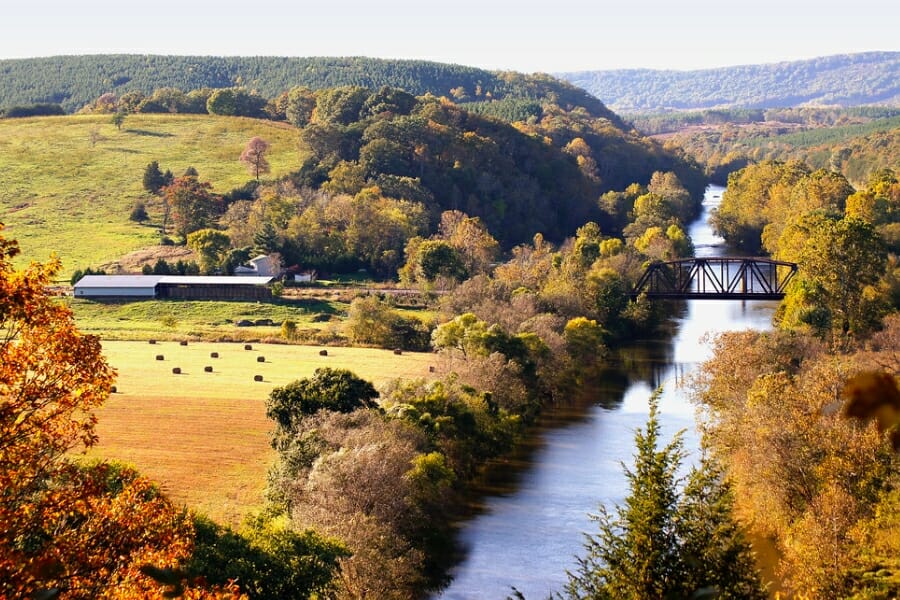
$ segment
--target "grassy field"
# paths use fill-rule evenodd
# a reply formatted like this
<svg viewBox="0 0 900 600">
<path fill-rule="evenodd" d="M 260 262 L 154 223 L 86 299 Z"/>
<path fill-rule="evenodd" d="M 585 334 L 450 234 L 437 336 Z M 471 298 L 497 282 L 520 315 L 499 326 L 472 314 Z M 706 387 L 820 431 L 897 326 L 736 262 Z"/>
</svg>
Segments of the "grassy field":
<svg viewBox="0 0 900 600">
<path fill-rule="evenodd" d="M 321 347 L 259 344 L 252 344 L 252 350 L 244 350 L 244 344 L 156 342 L 105 341 L 103 347 L 109 362 L 118 370 L 117 391 L 98 412 L 100 441 L 90 455 L 132 463 L 143 473 L 157 481 L 175 503 L 183 503 L 225 523 L 237 524 L 248 511 L 261 505 L 267 469 L 275 458 L 267 440 L 271 425 L 265 416 L 265 400 L 272 388 L 312 374 L 319 367 L 347 368 L 378 386 L 394 378 L 428 378 L 434 355 L 359 348 L 327 348 L 328 356 L 320 356 Z M 172 374 L 173 367 L 181 368 L 181 375 Z M 263 382 L 254 382 L 254 375 L 262 375 Z M 203 371 L 206 366 L 214 367 L 212 373 Z M 211 358 L 211 352 L 219 352 L 219 358 Z"/>
<path fill-rule="evenodd" d="M 71 298 L 67 300 L 73 310 L 79 331 L 100 336 L 104 340 L 194 339 L 217 340 L 272 340 L 280 337 L 281 323 L 285 320 L 294 320 L 300 329 L 318 329 L 328 326 L 329 322 L 314 322 L 314 317 L 324 318 L 345 312 L 350 305 L 325 299 L 305 299 L 288 302 L 254 302 L 143 300 L 128 302 L 102 302 Z M 257 321 L 262 319 L 271 319 L 276 326 L 261 326 L 239 327 L 234 324 L 239 320 Z"/>
<path fill-rule="evenodd" d="M 170 169 L 177 176 L 190 166 L 197 168 L 201 180 L 210 182 L 215 192 L 224 193 L 251 179 L 238 159 L 247 141 L 257 135 L 270 142 L 269 160 L 273 177 L 283 175 L 299 167 L 298 131 L 290 126 L 262 120 L 204 115 L 128 115 L 121 131 L 116 129 L 108 114 L 0 120 L 0 220 L 6 224 L 5 236 L 19 240 L 23 253 L 20 263 L 31 259 L 44 260 L 54 251 L 60 255 L 66 277 L 76 269 L 108 262 L 126 253 L 158 242 L 157 228 L 133 223 L 128 218 L 134 201 L 149 199 L 141 186 L 145 165 L 157 159 L 162 170 Z"/>
</svg>

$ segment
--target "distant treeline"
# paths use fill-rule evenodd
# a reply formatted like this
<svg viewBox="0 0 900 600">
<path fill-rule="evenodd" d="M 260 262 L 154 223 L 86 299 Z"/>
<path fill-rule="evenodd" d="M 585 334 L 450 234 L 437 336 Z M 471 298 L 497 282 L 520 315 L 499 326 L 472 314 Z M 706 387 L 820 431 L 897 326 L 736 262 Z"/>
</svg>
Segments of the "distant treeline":
<svg viewBox="0 0 900 600">
<path fill-rule="evenodd" d="M 831 127 L 852 124 L 870 120 L 885 119 L 900 115 L 900 106 L 893 107 L 883 106 L 861 106 L 842 108 L 815 108 L 811 107 L 756 109 L 739 108 L 637 113 L 629 115 L 627 121 L 636 129 L 646 135 L 656 135 L 679 131 L 688 127 L 712 125 L 764 123 L 769 122 L 790 123 L 814 127 Z"/>
<path fill-rule="evenodd" d="M 105 93 L 122 96 L 130 92 L 149 94 L 158 89 L 173 88 L 185 91 L 239 87 L 254 91 L 262 97 L 272 98 L 291 88 L 300 86 L 315 89 L 354 86 L 376 89 L 387 86 L 403 89 L 414 95 L 431 94 L 450 97 L 457 103 L 490 101 L 511 98 L 541 102 L 547 100 L 564 107 L 582 106 L 594 115 L 617 119 L 600 101 L 575 86 L 546 75 L 526 75 L 509 72 L 495 72 L 469 67 L 423 61 L 388 60 L 364 58 L 204 57 L 141 55 L 92 55 L 26 59 L 0 60 L 0 108 L 38 104 L 58 104 L 67 112 L 74 112 Z"/>
<path fill-rule="evenodd" d="M 557 75 L 593 94 L 617 112 L 653 111 L 666 109 L 679 110 L 693 110 L 711 108 L 769 108 L 804 105 L 851 106 L 874 104 L 900 105 L 900 52 L 869 52 L 763 65 L 750 65 L 691 71 L 678 71 L 639 69 L 571 72 Z"/>
</svg>

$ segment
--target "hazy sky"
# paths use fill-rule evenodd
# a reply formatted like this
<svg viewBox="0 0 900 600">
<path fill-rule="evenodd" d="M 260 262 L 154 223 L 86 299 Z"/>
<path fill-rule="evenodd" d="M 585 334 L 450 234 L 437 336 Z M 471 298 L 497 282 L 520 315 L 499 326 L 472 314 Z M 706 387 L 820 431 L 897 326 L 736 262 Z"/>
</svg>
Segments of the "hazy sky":
<svg viewBox="0 0 900 600">
<path fill-rule="evenodd" d="M 455 0 L 273 0 L 253 2 L 152 0 L 140 3 L 123 0 L 12 0 L 0 12 L 0 59 L 68 54 L 129 53 L 216 55 L 319 56 L 363 56 L 433 60 L 496 69 L 555 72 L 593 69 L 640 68 L 690 69 L 783 61 L 854 52 L 900 49 L 900 3 L 895 0 L 719 0 L 597 0 L 537 1 Z"/>
</svg>

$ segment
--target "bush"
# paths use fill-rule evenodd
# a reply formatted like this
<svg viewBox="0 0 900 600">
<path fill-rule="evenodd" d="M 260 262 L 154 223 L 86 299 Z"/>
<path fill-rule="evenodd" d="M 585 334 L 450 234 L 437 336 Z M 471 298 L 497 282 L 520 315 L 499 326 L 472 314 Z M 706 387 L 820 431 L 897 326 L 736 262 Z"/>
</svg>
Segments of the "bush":
<svg viewBox="0 0 900 600">
<path fill-rule="evenodd" d="M 241 533 L 220 525 L 202 516 L 195 517 L 194 526 L 196 532 L 195 549 L 187 568 L 191 577 L 201 577 L 211 584 L 222 585 L 233 579 L 251 599 L 275 598 L 292 599 L 304 599 L 312 597 L 329 597 L 338 568 L 338 560 L 349 555 L 346 547 L 336 541 L 323 538 L 311 530 L 298 533 L 287 528 L 280 518 L 264 515 L 248 519 Z"/>
</svg>

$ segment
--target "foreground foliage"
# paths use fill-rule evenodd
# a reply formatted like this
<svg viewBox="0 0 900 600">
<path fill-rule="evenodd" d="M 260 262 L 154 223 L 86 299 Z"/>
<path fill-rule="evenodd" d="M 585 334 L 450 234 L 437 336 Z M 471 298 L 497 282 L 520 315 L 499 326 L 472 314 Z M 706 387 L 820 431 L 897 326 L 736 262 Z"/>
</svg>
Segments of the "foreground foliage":
<svg viewBox="0 0 900 600">
<path fill-rule="evenodd" d="M 612 513 L 602 506 L 600 514 L 592 517 L 598 524 L 599 533 L 587 535 L 586 556 L 579 559 L 579 569 L 569 575 L 569 582 L 560 598 L 601 600 L 606 599 L 653 600 L 700 597 L 762 600 L 767 597 L 759 577 L 749 545 L 732 514 L 734 499 L 732 490 L 723 473 L 707 456 L 690 473 L 686 482 L 678 475 L 684 456 L 680 434 L 662 448 L 657 396 L 650 399 L 650 412 L 645 429 L 635 432 L 636 455 L 633 469 L 625 469 L 630 491 L 624 505 Z"/>
<path fill-rule="evenodd" d="M 839 355 L 829 354 L 817 339 L 794 333 L 729 332 L 716 339 L 714 357 L 703 366 L 695 394 L 705 414 L 704 436 L 735 482 L 739 508 L 758 534 L 773 538 L 781 554 L 780 573 L 790 590 L 828 598 L 858 597 L 881 598 L 875 591 L 897 590 L 897 551 L 900 545 L 892 529 L 897 506 L 896 455 L 876 424 L 864 425 L 840 417 L 843 383 L 857 373 L 876 370 L 897 374 L 900 321 L 894 316 L 886 321 L 885 330 L 870 338 L 870 349 Z"/>
<path fill-rule="evenodd" d="M 160 570 L 176 567 L 192 553 L 193 531 L 187 517 L 165 499 L 154 485 L 131 470 L 107 464 L 80 466 L 68 459 L 68 454 L 96 443 L 94 410 L 109 394 L 114 374 L 102 355 L 98 338 L 78 333 L 69 310 L 47 295 L 45 289 L 59 268 L 59 263 L 33 264 L 23 271 L 13 270 L 9 260 L 19 252 L 17 244 L 0 236 L 0 595 L 12 597 L 31 596 L 73 598 L 159 598 L 165 590 L 141 568 L 149 564 Z M 211 593 L 195 587 L 189 597 L 205 597 Z M 183 593 L 182 581 L 173 581 Z M 233 597 L 230 590 L 222 597 Z"/>
</svg>

